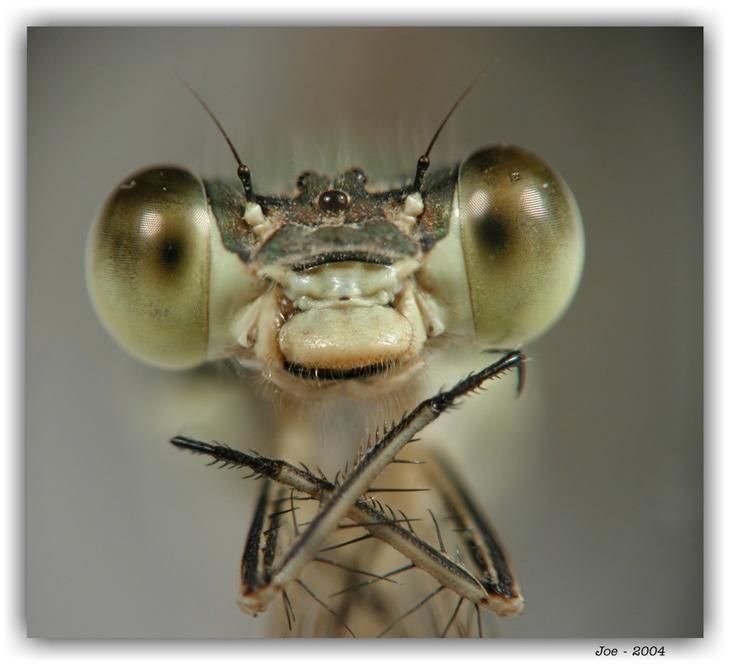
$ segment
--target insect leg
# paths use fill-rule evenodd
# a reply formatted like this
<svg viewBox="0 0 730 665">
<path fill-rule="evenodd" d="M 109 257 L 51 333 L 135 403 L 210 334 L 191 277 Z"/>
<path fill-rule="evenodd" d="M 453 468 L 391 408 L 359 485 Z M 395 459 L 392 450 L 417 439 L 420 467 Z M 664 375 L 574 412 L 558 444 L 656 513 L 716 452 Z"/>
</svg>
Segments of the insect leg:
<svg viewBox="0 0 730 665">
<path fill-rule="evenodd" d="M 488 604 L 488 599 L 482 587 L 467 570 L 410 533 L 399 527 L 361 500 L 373 481 L 415 435 L 451 407 L 457 399 L 477 390 L 488 380 L 516 368 L 521 375 L 525 356 L 519 351 L 512 351 L 479 372 L 469 375 L 452 388 L 422 402 L 370 448 L 344 480 L 337 487 L 279 460 L 249 456 L 224 447 L 220 451 L 214 446 L 181 437 L 172 440 L 173 444 L 246 466 L 260 474 L 290 485 L 319 499 L 323 507 L 299 535 L 272 574 L 268 585 L 243 595 L 239 602 L 242 608 L 252 612 L 263 611 L 276 593 L 298 577 L 303 567 L 312 560 L 326 539 L 338 526 L 343 517 L 349 516 L 355 521 L 367 524 L 372 533 L 390 544 L 439 581 L 446 577 L 448 584 L 442 584 L 477 603 Z M 401 546 L 411 552 L 406 555 Z"/>
<path fill-rule="evenodd" d="M 368 502 L 359 499 L 346 515 L 375 537 L 390 545 L 441 584 L 473 602 L 487 604 L 486 592 L 475 576 L 462 566 L 437 549 L 374 508 Z M 267 478 L 283 484 L 320 501 L 325 501 L 335 489 L 333 484 L 281 460 L 249 455 L 226 446 L 212 444 L 180 436 L 170 441 L 176 446 L 197 453 L 209 455 L 219 461 L 226 461 L 230 467 L 246 467 Z M 273 592 L 268 585 L 249 587 L 242 587 L 239 605 L 245 612 L 254 613 L 264 610 Z"/>
<path fill-rule="evenodd" d="M 335 529 L 361 496 L 365 494 L 374 480 L 386 466 L 390 464 L 403 447 L 413 439 L 415 435 L 445 412 L 459 398 L 479 389 L 485 381 L 496 377 L 513 368 L 522 369 L 525 357 L 519 350 L 507 354 L 486 368 L 465 378 L 452 388 L 422 402 L 370 448 L 344 480 L 334 490 L 310 524 L 297 538 L 274 572 L 271 581 L 272 591 L 277 591 L 298 577 L 302 569 L 313 557 L 326 539 Z"/>
<path fill-rule="evenodd" d="M 471 559 L 475 570 L 489 597 L 488 605 L 497 615 L 504 616 L 518 614 L 523 610 L 524 600 L 521 594 L 514 571 L 504 549 L 489 522 L 479 509 L 453 467 L 447 460 L 445 455 L 435 450 L 436 464 L 428 465 L 427 470 L 452 521 L 453 526 Z"/>
<path fill-rule="evenodd" d="M 257 588 L 266 582 L 260 568 L 259 556 L 261 549 L 261 542 L 271 482 L 266 478 L 262 487 L 256 506 L 252 522 L 248 533 L 241 560 L 241 587 Z"/>
</svg>

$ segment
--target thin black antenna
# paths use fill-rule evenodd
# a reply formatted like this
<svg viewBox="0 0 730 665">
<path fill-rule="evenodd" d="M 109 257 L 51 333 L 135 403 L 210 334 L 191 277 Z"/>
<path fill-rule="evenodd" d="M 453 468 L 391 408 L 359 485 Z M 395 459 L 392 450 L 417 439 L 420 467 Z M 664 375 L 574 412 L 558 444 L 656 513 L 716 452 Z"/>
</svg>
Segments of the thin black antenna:
<svg viewBox="0 0 730 665">
<path fill-rule="evenodd" d="M 418 158 L 416 174 L 414 180 L 413 189 L 420 192 L 426 172 L 430 165 L 430 160 L 429 155 L 435 143 L 449 119 L 483 74 L 479 74 L 467 87 L 462 93 L 453 105 L 440 124 L 430 142 L 424 154 Z"/>
<path fill-rule="evenodd" d="M 247 201 L 253 201 L 254 197 L 251 182 L 251 175 L 249 167 L 244 164 L 240 158 L 231 140 L 219 121 L 208 105 L 192 86 L 184 79 L 180 75 L 176 73 L 177 77 L 196 99 L 214 122 L 226 141 L 238 165 L 237 174 L 242 184 Z"/>
</svg>

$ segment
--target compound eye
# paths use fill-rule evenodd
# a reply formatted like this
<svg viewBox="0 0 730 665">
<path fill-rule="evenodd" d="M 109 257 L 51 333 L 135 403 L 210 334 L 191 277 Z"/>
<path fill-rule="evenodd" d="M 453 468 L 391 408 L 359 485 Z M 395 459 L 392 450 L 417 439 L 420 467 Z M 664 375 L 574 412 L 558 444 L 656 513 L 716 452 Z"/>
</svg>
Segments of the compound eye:
<svg viewBox="0 0 730 665">
<path fill-rule="evenodd" d="M 136 173 L 114 191 L 101 210 L 92 228 L 88 239 L 86 265 L 87 284 L 99 318 L 121 346 L 150 364 L 168 368 L 190 368 L 205 361 L 208 347 L 208 326 L 210 219 L 202 183 L 189 172 L 176 168 L 163 167 Z"/>
<path fill-rule="evenodd" d="M 583 233 L 580 213 L 570 189 L 551 168 L 537 157 L 519 148 L 499 145 L 479 151 L 464 162 L 460 170 L 458 191 L 462 241 L 475 328 L 479 341 L 491 345 L 516 346 L 540 334 L 557 319 L 571 300 L 579 280 L 583 262 Z"/>
</svg>

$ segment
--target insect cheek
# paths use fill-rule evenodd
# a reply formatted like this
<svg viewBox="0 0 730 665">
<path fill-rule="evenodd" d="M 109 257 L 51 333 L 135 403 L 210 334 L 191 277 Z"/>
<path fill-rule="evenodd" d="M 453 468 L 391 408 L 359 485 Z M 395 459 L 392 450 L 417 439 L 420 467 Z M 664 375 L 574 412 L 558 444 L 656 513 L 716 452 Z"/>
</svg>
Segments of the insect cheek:
<svg viewBox="0 0 730 665">
<path fill-rule="evenodd" d="M 454 189 L 448 224 L 448 233 L 434 245 L 425 257 L 417 274 L 417 281 L 422 294 L 427 294 L 436 306 L 432 313 L 433 321 L 430 327 L 432 333 L 437 330 L 462 337 L 473 338 L 475 333 L 468 281 L 463 251 L 457 195 Z"/>
<path fill-rule="evenodd" d="M 584 255 L 581 217 L 572 193 L 559 176 L 537 157 L 519 148 L 502 146 L 484 149 L 474 154 L 462 164 L 459 175 L 458 196 L 462 241 L 476 336 L 480 342 L 491 345 L 516 346 L 536 337 L 557 320 L 572 298 L 580 278 Z"/>
<path fill-rule="evenodd" d="M 209 314 L 208 346 L 207 353 L 209 360 L 221 359 L 239 353 L 242 348 L 250 348 L 256 340 L 255 325 L 258 319 L 257 305 L 262 303 L 256 299 L 270 288 L 268 282 L 257 277 L 240 256 L 225 247 L 218 224 L 213 222 L 210 233 L 210 281 L 208 310 Z"/>
<path fill-rule="evenodd" d="M 210 238 L 211 222 L 202 183 L 189 172 L 176 168 L 163 167 L 136 173 L 114 191 L 102 208 L 90 232 L 87 244 L 86 263 L 87 285 L 98 316 L 118 343 L 130 353 L 151 364 L 167 368 L 186 368 L 195 366 L 207 360 L 209 322 L 208 317 L 210 266 Z"/>
</svg>

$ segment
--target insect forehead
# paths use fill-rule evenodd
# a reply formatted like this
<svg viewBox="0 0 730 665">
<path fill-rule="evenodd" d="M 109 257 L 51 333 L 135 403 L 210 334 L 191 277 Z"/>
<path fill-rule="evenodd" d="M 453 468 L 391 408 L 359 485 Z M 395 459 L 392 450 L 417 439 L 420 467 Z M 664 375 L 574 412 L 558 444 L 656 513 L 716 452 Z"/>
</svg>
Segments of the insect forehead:
<svg viewBox="0 0 730 665">
<path fill-rule="evenodd" d="M 366 200 L 369 195 L 363 187 L 367 180 L 363 171 L 359 169 L 351 169 L 333 179 L 310 171 L 302 172 L 297 181 L 297 187 L 299 191 L 299 201 L 306 205 L 310 205 L 318 209 L 325 215 L 338 215 L 349 209 L 354 202 Z"/>
<path fill-rule="evenodd" d="M 352 168 L 332 178 L 312 171 L 305 171 L 297 178 L 297 187 L 302 197 L 310 197 L 315 193 L 323 191 L 329 188 L 342 190 L 347 192 L 356 193 L 365 193 L 364 185 L 368 181 L 365 174 L 360 168 Z"/>
<path fill-rule="evenodd" d="M 366 190 L 367 178 L 362 170 L 354 168 L 333 176 L 306 171 L 297 178 L 297 193 L 294 197 L 255 195 L 246 202 L 239 187 L 222 181 L 205 181 L 206 191 L 226 248 L 234 252 L 255 270 L 269 266 L 285 264 L 298 269 L 335 261 L 357 261 L 389 265 L 406 258 L 418 258 L 447 232 L 450 205 L 455 183 L 455 168 L 434 173 L 423 193 L 414 191 L 409 186 L 379 191 Z"/>
</svg>

